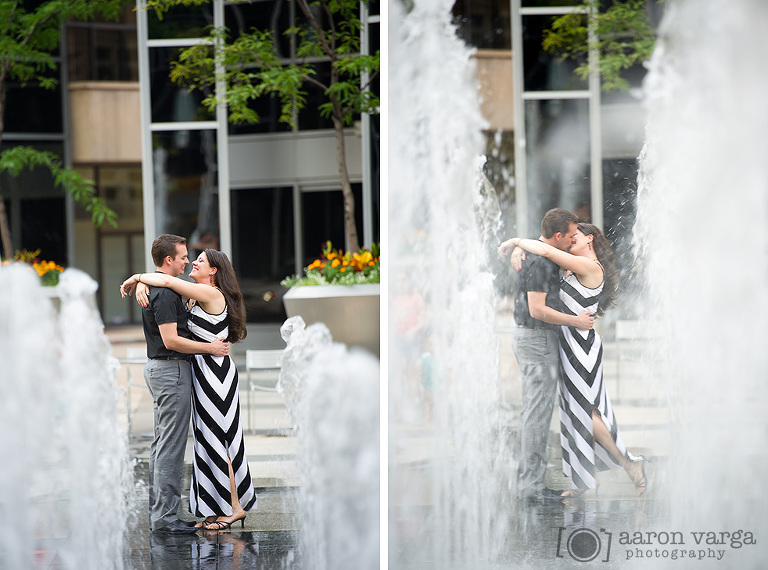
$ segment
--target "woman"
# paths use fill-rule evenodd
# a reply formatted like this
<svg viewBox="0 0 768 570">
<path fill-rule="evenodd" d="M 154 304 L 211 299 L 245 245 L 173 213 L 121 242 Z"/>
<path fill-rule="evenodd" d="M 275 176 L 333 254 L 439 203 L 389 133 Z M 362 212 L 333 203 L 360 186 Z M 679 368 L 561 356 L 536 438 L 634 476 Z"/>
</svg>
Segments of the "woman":
<svg viewBox="0 0 768 570">
<path fill-rule="evenodd" d="M 635 486 L 637 496 L 644 494 L 647 482 L 644 467 L 645 459 L 641 456 L 634 456 L 627 451 L 620 437 L 604 382 L 602 364 L 603 350 L 600 335 L 594 330 L 585 330 L 560 325 L 559 344 L 561 364 L 560 391 L 561 442 L 564 474 L 572 478 L 573 488 L 561 495 L 566 498 L 577 497 L 598 485 L 596 472 L 622 466 Z M 507 242 L 531 253 L 546 257 L 566 270 L 560 289 L 560 298 L 564 305 L 564 311 L 576 315 L 587 309 L 600 316 L 612 304 L 617 293 L 618 281 L 613 253 L 607 240 L 597 226 L 579 222 L 569 252 L 565 252 L 538 240 L 513 238 Z"/>
<path fill-rule="evenodd" d="M 245 453 L 240 415 L 238 377 L 236 367 L 230 356 L 193 355 L 193 399 L 192 416 L 194 427 L 194 452 L 193 471 L 190 492 L 190 510 L 195 516 L 207 518 L 196 526 L 210 530 L 224 530 L 239 520 L 243 527 L 247 511 L 256 507 L 256 499 Z M 190 301 L 189 328 L 196 340 L 210 342 L 224 335 L 229 342 L 238 342 L 246 337 L 244 301 L 233 268 L 225 253 L 207 248 L 194 262 L 190 277 L 194 283 L 159 273 L 137 274 L 130 277 L 120 286 L 123 297 L 130 294 L 139 283 L 155 287 L 169 287 Z M 137 300 L 145 307 L 147 300 L 137 288 Z"/>
</svg>

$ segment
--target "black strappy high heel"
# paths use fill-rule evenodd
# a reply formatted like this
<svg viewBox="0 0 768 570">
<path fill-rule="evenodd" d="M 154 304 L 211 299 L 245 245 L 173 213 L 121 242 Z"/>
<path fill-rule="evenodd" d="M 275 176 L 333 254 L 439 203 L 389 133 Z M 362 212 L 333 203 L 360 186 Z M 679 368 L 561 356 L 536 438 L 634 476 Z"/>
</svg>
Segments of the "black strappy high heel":
<svg viewBox="0 0 768 570">
<path fill-rule="evenodd" d="M 204 523 L 204 528 L 207 530 L 215 531 L 219 531 L 227 529 L 231 527 L 234 522 L 241 521 L 241 528 L 244 528 L 244 524 L 246 517 L 245 513 L 243 516 L 229 522 L 223 521 L 213 521 L 209 523 Z M 205 525 L 212 525 L 210 527 Z M 213 525 L 217 525 L 214 528 Z"/>
</svg>

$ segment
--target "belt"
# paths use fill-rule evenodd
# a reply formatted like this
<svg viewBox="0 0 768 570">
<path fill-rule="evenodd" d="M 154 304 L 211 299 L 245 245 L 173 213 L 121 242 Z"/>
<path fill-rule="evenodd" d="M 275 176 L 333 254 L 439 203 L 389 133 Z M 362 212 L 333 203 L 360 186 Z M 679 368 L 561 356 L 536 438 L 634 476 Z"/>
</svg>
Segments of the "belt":
<svg viewBox="0 0 768 570">
<path fill-rule="evenodd" d="M 165 361 L 172 360 L 181 360 L 188 361 L 190 360 L 190 356 L 186 355 L 168 355 L 166 356 L 159 356 L 153 357 L 150 359 L 155 360 L 161 360 Z"/>
</svg>

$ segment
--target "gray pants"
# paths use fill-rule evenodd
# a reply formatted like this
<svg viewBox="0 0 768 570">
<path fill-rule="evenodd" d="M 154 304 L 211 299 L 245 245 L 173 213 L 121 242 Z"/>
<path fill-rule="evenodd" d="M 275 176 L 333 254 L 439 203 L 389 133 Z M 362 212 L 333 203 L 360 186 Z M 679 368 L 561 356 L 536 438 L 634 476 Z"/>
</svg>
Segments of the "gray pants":
<svg viewBox="0 0 768 570">
<path fill-rule="evenodd" d="M 523 408 L 520 425 L 520 454 L 518 468 L 518 496 L 523 497 L 543 488 L 547 465 L 546 447 L 553 410 L 559 371 L 559 356 L 557 332 L 553 330 L 539 329 L 529 329 L 518 327 L 515 332 L 513 344 L 514 351 L 521 371 Z"/>
<path fill-rule="evenodd" d="M 154 423 L 154 439 L 150 447 L 149 468 L 149 504 L 150 530 L 155 531 L 164 527 L 178 519 L 177 513 L 180 502 L 185 453 L 191 413 L 191 389 L 192 379 L 190 362 L 183 360 L 156 360 L 150 359 L 145 368 L 145 380 L 153 399 Z"/>
</svg>

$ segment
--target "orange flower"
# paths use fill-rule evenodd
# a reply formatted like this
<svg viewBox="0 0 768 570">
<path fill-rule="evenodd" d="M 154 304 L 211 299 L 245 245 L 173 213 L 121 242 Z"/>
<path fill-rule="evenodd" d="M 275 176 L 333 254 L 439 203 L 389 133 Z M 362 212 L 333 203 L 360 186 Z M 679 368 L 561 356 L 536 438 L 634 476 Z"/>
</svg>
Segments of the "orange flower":
<svg viewBox="0 0 768 570">
<path fill-rule="evenodd" d="M 372 255 L 370 251 L 364 251 L 361 253 L 355 253 L 352 255 L 353 259 L 352 264 L 357 271 L 363 271 L 364 267 L 369 264 L 372 260 Z"/>
<path fill-rule="evenodd" d="M 42 276 L 49 272 L 54 271 L 60 272 L 65 271 L 63 267 L 58 265 L 52 261 L 37 261 L 33 263 L 33 268 L 37 271 L 40 276 Z"/>
<path fill-rule="evenodd" d="M 342 262 L 338 259 L 334 259 L 331 264 L 331 267 L 336 268 L 334 267 L 338 267 L 341 263 Z"/>
</svg>

